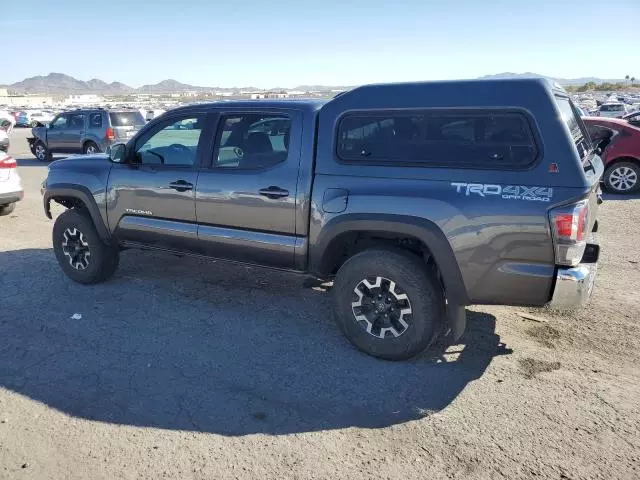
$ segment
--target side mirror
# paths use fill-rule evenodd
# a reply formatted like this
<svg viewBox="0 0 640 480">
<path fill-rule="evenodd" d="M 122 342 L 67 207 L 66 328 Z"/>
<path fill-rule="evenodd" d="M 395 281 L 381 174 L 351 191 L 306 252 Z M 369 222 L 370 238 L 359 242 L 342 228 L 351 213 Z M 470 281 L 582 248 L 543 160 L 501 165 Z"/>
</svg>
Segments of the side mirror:
<svg viewBox="0 0 640 480">
<path fill-rule="evenodd" d="M 117 143 L 108 147 L 106 152 L 109 157 L 110 161 L 114 163 L 124 163 L 126 156 L 126 144 L 122 143 Z"/>
</svg>

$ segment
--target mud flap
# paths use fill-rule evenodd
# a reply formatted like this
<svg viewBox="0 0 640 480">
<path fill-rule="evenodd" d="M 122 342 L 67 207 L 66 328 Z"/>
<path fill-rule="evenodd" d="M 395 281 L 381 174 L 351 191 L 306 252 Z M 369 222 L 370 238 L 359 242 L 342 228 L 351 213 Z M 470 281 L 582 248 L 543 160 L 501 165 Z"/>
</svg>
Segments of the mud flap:
<svg viewBox="0 0 640 480">
<path fill-rule="evenodd" d="M 446 307 L 447 317 L 448 322 L 451 330 L 451 335 L 454 342 L 460 339 L 464 333 L 466 328 L 466 311 L 464 306 L 457 305 L 448 303 Z"/>
</svg>

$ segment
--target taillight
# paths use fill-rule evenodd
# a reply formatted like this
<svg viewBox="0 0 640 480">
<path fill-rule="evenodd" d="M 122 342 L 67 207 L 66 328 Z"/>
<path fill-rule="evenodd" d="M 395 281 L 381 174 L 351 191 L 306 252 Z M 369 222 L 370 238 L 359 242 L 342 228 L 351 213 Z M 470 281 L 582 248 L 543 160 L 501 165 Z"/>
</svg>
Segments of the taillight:
<svg viewBox="0 0 640 480">
<path fill-rule="evenodd" d="M 9 156 L 6 157 L 0 160 L 0 169 L 8 169 L 17 168 L 17 164 L 16 160 Z"/>
<path fill-rule="evenodd" d="M 556 263 L 562 265 L 574 266 L 580 263 L 584 253 L 586 245 L 587 231 L 589 223 L 589 205 L 588 200 L 584 200 L 575 204 L 565 207 L 561 207 L 551 210 L 550 214 L 550 218 L 554 242 L 555 256 Z"/>
<path fill-rule="evenodd" d="M 109 127 L 106 129 L 105 138 L 108 140 L 114 140 L 115 138 L 115 133 L 113 128 Z"/>
</svg>

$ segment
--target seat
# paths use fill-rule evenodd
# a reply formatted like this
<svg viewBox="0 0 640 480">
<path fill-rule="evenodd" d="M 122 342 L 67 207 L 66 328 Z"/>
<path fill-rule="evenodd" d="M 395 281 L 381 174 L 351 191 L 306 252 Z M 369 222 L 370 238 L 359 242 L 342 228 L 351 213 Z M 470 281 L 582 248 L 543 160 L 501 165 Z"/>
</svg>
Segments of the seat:
<svg viewBox="0 0 640 480">
<path fill-rule="evenodd" d="M 245 141 L 244 150 L 245 154 L 258 154 L 273 153 L 273 148 L 271 142 L 267 133 L 263 132 L 251 132 L 248 136 L 246 143 Z"/>
</svg>

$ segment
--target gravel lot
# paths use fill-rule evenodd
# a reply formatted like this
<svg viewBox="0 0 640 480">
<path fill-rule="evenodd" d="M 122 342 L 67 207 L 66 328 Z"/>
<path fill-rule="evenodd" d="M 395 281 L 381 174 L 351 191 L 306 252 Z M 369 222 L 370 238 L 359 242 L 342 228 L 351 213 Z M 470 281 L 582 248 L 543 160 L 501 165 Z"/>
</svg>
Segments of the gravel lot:
<svg viewBox="0 0 640 480">
<path fill-rule="evenodd" d="M 469 329 L 460 346 L 436 349 L 410 362 L 386 363 L 360 354 L 342 338 L 332 320 L 329 294 L 304 283 L 302 277 L 204 260 L 130 251 L 123 253 L 119 271 L 111 281 L 91 288 L 73 284 L 58 268 L 51 247 L 52 222 L 43 215 L 39 188 L 47 167 L 32 158 L 26 146 L 27 130 L 15 130 L 12 143 L 27 195 L 12 215 L 0 218 L 0 478 L 20 479 L 297 478 L 476 478 L 625 479 L 640 478 L 640 296 L 640 197 L 609 197 L 600 210 L 601 269 L 590 308 L 572 313 L 500 307 L 475 306 L 468 308 Z M 529 312 L 539 320 L 522 318 Z"/>
</svg>

